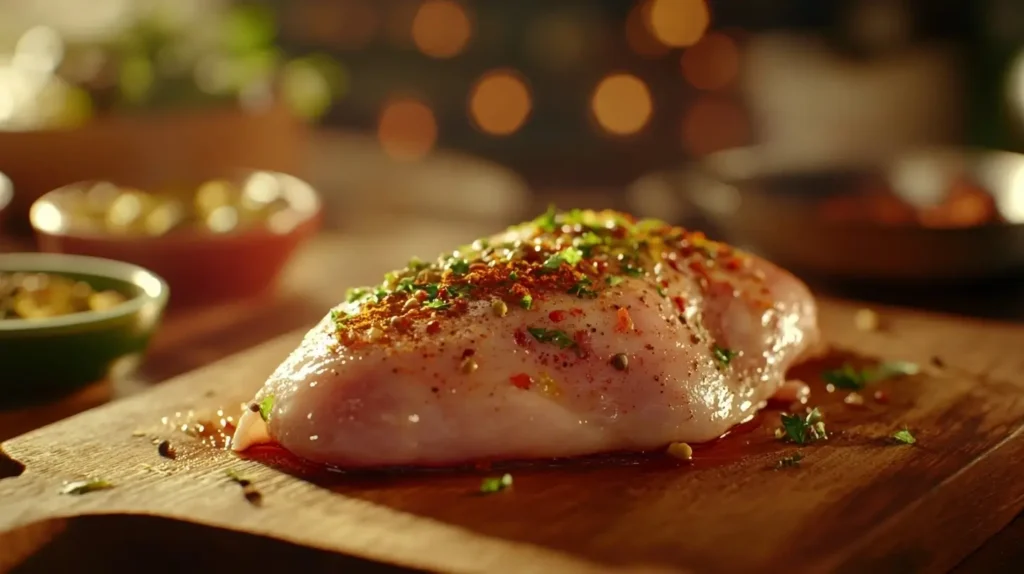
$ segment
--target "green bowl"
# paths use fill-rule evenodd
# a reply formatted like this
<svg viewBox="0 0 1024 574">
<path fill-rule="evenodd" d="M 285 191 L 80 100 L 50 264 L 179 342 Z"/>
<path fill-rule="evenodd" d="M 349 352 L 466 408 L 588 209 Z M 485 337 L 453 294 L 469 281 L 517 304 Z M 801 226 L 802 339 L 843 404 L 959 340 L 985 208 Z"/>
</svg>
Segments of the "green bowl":
<svg viewBox="0 0 1024 574">
<path fill-rule="evenodd" d="M 113 370 L 132 367 L 144 353 L 159 323 L 168 299 L 169 288 L 163 279 L 142 267 L 112 260 L 64 254 L 17 253 L 0 255 L 0 272 L 39 272 L 64 276 L 83 281 L 97 290 L 116 290 L 129 297 L 128 301 L 104 311 L 90 311 L 43 319 L 0 319 L 0 405 L 63 394 L 106 378 Z"/>
</svg>

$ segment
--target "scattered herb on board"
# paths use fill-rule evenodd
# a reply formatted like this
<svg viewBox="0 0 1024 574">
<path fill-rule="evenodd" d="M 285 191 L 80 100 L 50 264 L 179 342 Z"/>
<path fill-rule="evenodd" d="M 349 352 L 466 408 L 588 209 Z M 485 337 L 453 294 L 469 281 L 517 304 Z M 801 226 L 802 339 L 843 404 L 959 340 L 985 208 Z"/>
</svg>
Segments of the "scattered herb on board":
<svg viewBox="0 0 1024 574">
<path fill-rule="evenodd" d="M 580 298 L 596 298 L 599 294 L 591 288 L 592 282 L 589 278 L 584 277 L 571 287 L 568 291 L 569 294 L 572 294 Z"/>
<path fill-rule="evenodd" d="M 904 444 L 916 444 L 916 439 L 909 429 L 905 426 L 904 428 L 892 434 L 891 438 L 894 442 Z"/>
<path fill-rule="evenodd" d="M 489 494 L 499 492 L 512 486 L 513 482 L 513 476 L 507 473 L 500 477 L 489 477 L 483 479 L 480 488 L 480 492 L 484 494 Z"/>
<path fill-rule="evenodd" d="M 176 458 L 176 451 L 171 444 L 169 440 L 163 440 L 158 444 L 157 449 L 159 455 L 165 458 L 173 459 Z"/>
<path fill-rule="evenodd" d="M 269 395 L 264 397 L 259 404 L 258 409 L 260 415 L 264 422 L 268 422 L 270 417 L 271 412 L 274 404 L 275 399 L 273 395 Z"/>
<path fill-rule="evenodd" d="M 776 431 L 776 437 L 797 444 L 806 444 L 814 441 L 828 438 L 820 411 L 815 407 L 805 417 L 797 414 L 781 414 L 782 427 Z"/>
<path fill-rule="evenodd" d="M 532 308 L 533 300 L 532 296 L 530 294 L 526 294 L 521 298 L 520 302 L 520 306 L 525 309 L 528 310 Z"/>
<path fill-rule="evenodd" d="M 100 490 L 105 490 L 115 487 L 111 482 L 101 479 L 88 479 L 66 483 L 59 494 L 70 495 L 81 495 Z"/>
<path fill-rule="evenodd" d="M 251 504 L 258 505 L 262 502 L 262 494 L 253 484 L 251 480 L 241 475 L 233 469 L 228 469 L 225 471 L 228 478 L 242 487 L 244 496 Z"/>
<path fill-rule="evenodd" d="M 563 331 L 551 329 L 552 330 L 538 327 L 528 327 L 527 330 L 538 342 L 545 343 L 551 343 L 556 345 L 562 349 L 570 348 L 576 345 L 575 341 L 567 334 Z"/>
<path fill-rule="evenodd" d="M 607 284 L 612 287 L 616 286 L 620 284 L 624 281 L 623 277 L 616 275 L 610 275 L 605 278 Z"/>
<path fill-rule="evenodd" d="M 733 350 L 716 345 L 714 345 L 712 350 L 715 361 L 722 367 L 728 367 L 731 362 L 738 354 L 738 352 Z"/>
<path fill-rule="evenodd" d="M 803 457 L 802 453 L 797 452 L 789 456 L 782 457 L 776 462 L 775 469 L 779 469 L 799 467 Z"/>
<path fill-rule="evenodd" d="M 874 368 L 857 369 L 850 364 L 846 364 L 835 370 L 827 371 L 822 374 L 823 380 L 838 389 L 851 390 L 861 390 L 869 384 L 902 376 L 914 375 L 920 371 L 919 366 L 914 363 L 903 361 L 892 361 L 883 363 Z"/>
<path fill-rule="evenodd" d="M 455 259 L 450 263 L 448 268 L 456 275 L 464 275 L 468 273 L 470 265 L 468 261 L 464 259 Z"/>
</svg>

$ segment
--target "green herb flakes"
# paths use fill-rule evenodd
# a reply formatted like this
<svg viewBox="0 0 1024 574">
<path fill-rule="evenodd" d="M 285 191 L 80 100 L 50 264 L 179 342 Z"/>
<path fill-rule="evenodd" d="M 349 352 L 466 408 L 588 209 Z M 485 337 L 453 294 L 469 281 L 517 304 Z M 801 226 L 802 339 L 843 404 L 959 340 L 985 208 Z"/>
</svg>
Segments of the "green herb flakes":
<svg viewBox="0 0 1024 574">
<path fill-rule="evenodd" d="M 779 438 L 798 444 L 807 444 L 811 442 L 828 438 L 820 411 L 815 407 L 805 416 L 793 414 L 781 414 L 782 427 L 775 433 Z"/>
<path fill-rule="evenodd" d="M 890 438 L 895 442 L 905 444 L 915 444 L 917 440 L 908 428 L 904 427 L 904 428 L 892 434 Z"/>
<path fill-rule="evenodd" d="M 456 275 L 464 275 L 469 272 L 469 267 L 470 265 L 468 261 L 464 259 L 454 259 L 449 263 L 448 268 Z"/>
<path fill-rule="evenodd" d="M 526 294 L 521 298 L 520 302 L 520 306 L 524 309 L 528 310 L 532 308 L 533 302 L 533 298 L 530 294 Z"/>
<path fill-rule="evenodd" d="M 500 477 L 489 477 L 483 479 L 480 488 L 480 492 L 486 494 L 496 493 L 511 487 L 513 483 L 513 478 L 511 474 L 506 473 Z"/>
<path fill-rule="evenodd" d="M 597 292 L 591 289 L 592 281 L 588 277 L 584 277 L 575 283 L 568 291 L 568 293 L 581 298 L 595 298 L 598 296 Z"/>
<path fill-rule="evenodd" d="M 605 282 L 612 287 L 616 286 L 620 284 L 625 280 L 623 277 L 615 275 L 610 275 L 605 278 Z"/>
<path fill-rule="evenodd" d="M 917 364 L 904 361 L 883 362 L 874 368 L 857 369 L 848 363 L 837 369 L 822 373 L 823 380 L 838 389 L 851 390 L 860 390 L 870 384 L 899 377 L 918 374 L 921 370 Z"/>
<path fill-rule="evenodd" d="M 560 268 L 563 263 L 572 267 L 578 264 L 583 259 L 583 253 L 578 249 L 574 247 L 568 247 L 552 255 L 543 263 L 543 268 L 551 270 Z"/>
<path fill-rule="evenodd" d="M 733 350 L 716 345 L 714 345 L 712 349 L 714 359 L 719 366 L 723 368 L 728 367 L 733 359 L 738 356 L 738 352 Z"/>
<path fill-rule="evenodd" d="M 260 401 L 258 411 L 263 421 L 268 422 L 274 404 L 275 398 L 273 395 L 268 395 Z"/>
<path fill-rule="evenodd" d="M 556 344 L 561 350 L 573 347 L 577 344 L 570 336 L 563 331 L 536 327 L 528 327 L 527 330 L 538 342 Z"/>
<path fill-rule="evenodd" d="M 60 491 L 61 495 L 81 495 L 96 491 L 109 489 L 115 487 L 112 483 L 108 481 L 100 479 L 89 479 L 66 483 Z"/>
</svg>

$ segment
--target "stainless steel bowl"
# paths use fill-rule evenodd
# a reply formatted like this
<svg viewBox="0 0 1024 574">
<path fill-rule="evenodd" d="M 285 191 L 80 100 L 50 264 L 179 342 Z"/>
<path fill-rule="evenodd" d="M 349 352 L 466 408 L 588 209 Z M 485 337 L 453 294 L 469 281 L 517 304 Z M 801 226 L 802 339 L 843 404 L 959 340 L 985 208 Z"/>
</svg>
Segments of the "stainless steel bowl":
<svg viewBox="0 0 1024 574">
<path fill-rule="evenodd" d="M 725 239 L 796 271 L 830 278 L 880 281 L 916 281 L 975 280 L 1024 269 L 1024 155 L 1001 151 L 958 149 L 928 149 L 906 154 L 883 166 L 839 167 L 800 167 L 775 159 L 767 149 L 749 148 L 719 152 L 688 168 L 650 175 L 635 183 L 632 196 L 657 196 L 656 190 L 662 190 L 660 211 L 667 210 L 666 195 L 677 203 L 673 206 L 680 217 L 697 215 Z M 892 196 L 921 209 L 941 202 L 956 182 L 973 181 L 990 200 L 999 221 L 961 227 L 931 227 L 919 224 L 888 224 L 877 221 L 831 221 L 822 215 L 826 202 L 862 193 L 867 186 L 883 184 Z"/>
</svg>

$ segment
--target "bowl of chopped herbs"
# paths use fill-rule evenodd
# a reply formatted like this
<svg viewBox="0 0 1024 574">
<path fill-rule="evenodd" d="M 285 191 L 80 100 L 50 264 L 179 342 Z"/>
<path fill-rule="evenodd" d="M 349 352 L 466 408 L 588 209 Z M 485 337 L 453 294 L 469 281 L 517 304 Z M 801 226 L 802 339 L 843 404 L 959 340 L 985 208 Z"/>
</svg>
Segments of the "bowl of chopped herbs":
<svg viewBox="0 0 1024 574">
<path fill-rule="evenodd" d="M 137 363 L 146 350 L 153 334 L 158 329 L 170 290 L 163 279 L 142 267 L 113 260 L 61 254 L 14 253 L 0 255 L 0 377 L 5 384 L 0 403 L 17 403 L 59 395 L 106 378 L 117 371 Z"/>
</svg>

